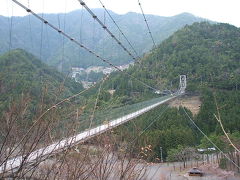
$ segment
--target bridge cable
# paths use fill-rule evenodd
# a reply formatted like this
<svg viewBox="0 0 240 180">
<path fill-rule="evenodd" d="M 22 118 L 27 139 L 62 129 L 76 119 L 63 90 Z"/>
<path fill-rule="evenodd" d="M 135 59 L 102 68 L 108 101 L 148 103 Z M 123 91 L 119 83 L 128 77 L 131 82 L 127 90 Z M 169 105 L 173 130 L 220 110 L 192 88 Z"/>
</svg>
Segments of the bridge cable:
<svg viewBox="0 0 240 180">
<path fill-rule="evenodd" d="M 62 68 L 63 60 L 64 57 L 62 52 L 61 57 L 61 59 L 58 65 L 58 69 L 61 73 L 62 72 Z M 61 26 L 60 16 L 58 13 L 57 16 L 58 27 L 60 30 Z M 59 48 L 63 48 L 62 47 L 62 38 L 61 34 L 59 34 L 59 38 L 58 41 L 60 45 L 61 43 L 61 47 L 59 45 Z"/>
<path fill-rule="evenodd" d="M 65 57 L 65 38 L 66 37 L 62 36 L 62 56 L 61 69 L 62 73 L 64 71 L 63 69 L 65 62 L 66 64 Z M 64 11 L 63 24 L 63 30 L 66 31 L 66 12 L 67 4 L 67 0 L 65 0 L 65 7 Z"/>
<path fill-rule="evenodd" d="M 133 144 L 137 139 L 139 137 L 147 131 L 157 120 L 159 120 L 160 117 L 165 113 L 168 108 L 168 106 L 166 106 L 166 108 L 162 110 L 162 111 L 159 115 L 155 116 L 155 118 L 150 122 L 146 128 L 143 128 L 145 129 L 141 131 L 138 135 L 138 136 L 133 139 L 133 142 L 132 140 L 130 144 Z"/>
<path fill-rule="evenodd" d="M 49 30 L 47 25 L 45 25 L 46 36 L 47 44 L 47 49 L 50 50 L 50 41 L 49 34 Z M 48 52 L 49 54 L 49 51 Z"/>
<path fill-rule="evenodd" d="M 119 31 L 121 35 L 122 35 L 129 45 L 137 57 L 138 58 L 140 59 L 140 57 L 130 41 L 123 32 L 120 27 L 114 19 L 110 13 L 101 0 L 99 0 L 99 1 L 106 12 L 112 21 L 115 25 Z"/>
<path fill-rule="evenodd" d="M 93 120 L 95 115 L 95 112 L 97 108 L 97 104 L 98 104 L 101 91 L 103 84 L 105 81 L 106 80 L 103 80 L 100 84 L 97 95 L 94 105 L 94 107 L 92 113 L 90 117 L 90 121 L 89 130 L 90 132 L 90 128 L 92 127 Z M 108 78 L 104 78 L 102 79 L 107 79 Z"/>
<path fill-rule="evenodd" d="M 12 5 L 12 9 L 11 16 L 8 20 L 9 26 L 9 44 L 8 51 L 9 49 L 8 53 L 9 63 L 11 60 L 11 54 L 10 52 L 12 48 L 12 39 L 13 23 L 13 3 Z M 10 136 L 10 132 L 13 126 L 10 126 L 9 130 L 4 139 L 2 140 L 0 150 L 1 155 L 2 153 L 3 149 L 4 151 L 4 146 L 6 145 L 8 137 Z M 7 10 L 9 7 L 8 1 L 7 0 Z M 0 164 L 1 167 L 2 165 L 4 161 L 3 160 Z M 8 156 L 10 156 L 11 150 L 9 153 L 8 151 Z M 11 124 L 11 121 L 10 122 Z"/>
<path fill-rule="evenodd" d="M 130 145 L 131 145 L 133 146 L 137 139 L 147 131 L 157 120 L 159 120 L 160 117 L 167 111 L 168 107 L 167 105 L 165 108 L 165 109 L 162 110 L 159 115 L 158 115 L 151 119 L 154 119 L 149 123 L 147 127 L 142 130 L 137 136 L 137 137 L 134 138 L 131 142 L 127 144 L 127 151 L 129 147 L 130 149 Z M 158 171 L 160 167 L 158 167 L 155 172 L 154 175 L 149 179 L 152 179 L 155 175 L 157 171 Z M 133 120 L 132 122 L 134 123 Z"/>
<path fill-rule="evenodd" d="M 80 38 L 79 40 L 82 44 L 83 42 L 82 37 L 82 33 L 83 19 L 83 13 L 84 15 L 83 11 L 84 11 L 82 6 L 81 13 L 80 26 L 79 38 Z"/>
<path fill-rule="evenodd" d="M 30 13 L 28 13 L 28 17 L 29 29 L 30 39 L 32 52 L 34 51 L 33 48 L 34 50 L 33 45 L 32 35 L 32 31 L 31 18 Z M 29 0 L 28 1 L 28 8 L 30 8 L 30 4 Z"/>
<path fill-rule="evenodd" d="M 215 144 L 207 135 L 203 132 L 193 120 L 190 116 L 186 111 L 185 108 L 182 108 L 184 112 L 188 118 L 198 130 L 198 131 L 202 132 L 201 133 L 212 145 L 226 157 L 226 159 L 227 159 L 234 165 L 239 169 L 240 169 L 240 167 L 232 160 Z"/>
<path fill-rule="evenodd" d="M 43 23 L 44 25 L 43 20 L 41 24 L 41 28 L 40 39 L 41 39 L 40 44 L 40 52 L 39 57 L 40 55 L 40 60 L 42 60 L 42 56 L 43 42 Z M 42 7 L 42 11 L 43 9 L 42 14 L 43 15 L 41 15 L 43 19 L 44 5 L 44 0 L 43 0 Z M 29 11 L 28 13 L 30 13 Z"/>
<path fill-rule="evenodd" d="M 96 24 L 95 19 L 93 19 L 92 26 L 92 46 L 93 44 L 92 48 L 94 52 L 96 48 L 95 37 Z M 92 56 L 92 57 L 91 60 L 92 58 L 91 66 L 94 66 L 94 56 Z M 89 75 L 88 73 L 87 76 L 87 80 L 88 82 Z"/>
<path fill-rule="evenodd" d="M 31 131 L 37 124 L 42 118 L 43 117 L 49 112 L 54 109 L 55 109 L 62 104 L 71 100 L 72 99 L 73 99 L 79 96 L 97 86 L 97 82 L 96 84 L 92 85 L 90 88 L 82 90 L 82 91 L 74 95 L 64 99 L 53 105 L 40 115 L 27 131 L 24 136 L 23 136 L 9 153 L 1 163 L 0 161 L 0 168 L 3 164 L 12 154 L 20 145 Z M 106 77 L 101 80 L 104 81 L 109 77 Z"/>
<path fill-rule="evenodd" d="M 148 23 L 147 19 L 143 10 L 142 5 L 141 6 L 140 0 L 138 0 L 138 3 L 140 8 L 145 22 L 148 29 L 148 32 L 152 40 L 154 47 L 155 48 L 156 48 L 156 44 L 153 37 L 152 32 L 151 33 L 150 27 Z"/>
<path fill-rule="evenodd" d="M 34 16 L 44 23 L 46 24 L 53 29 L 64 36 L 71 41 L 80 47 L 84 49 L 102 61 L 106 63 L 120 72 L 126 75 L 135 80 L 144 86 L 155 91 L 157 91 L 159 90 L 149 85 L 142 81 L 125 71 L 116 66 L 106 59 L 100 56 L 96 53 L 87 47 L 80 43 L 80 42 L 73 38 L 69 35 L 63 31 L 47 21 L 43 18 L 41 17 L 30 9 L 29 9 L 25 6 L 16 0 L 11 0 L 15 3 L 24 9 L 28 12 L 31 12 L 33 16 Z M 165 94 L 167 93 L 163 93 L 161 94 Z"/>
<path fill-rule="evenodd" d="M 12 13 L 9 24 L 9 55 L 10 53 L 10 52 L 12 48 L 12 40 L 13 26 L 13 4 L 12 6 Z"/>
<path fill-rule="evenodd" d="M 104 21 L 104 25 L 106 26 L 106 12 L 104 11 L 103 17 Z M 102 46 L 102 54 L 104 57 L 105 53 L 105 46 Z M 102 39 L 104 40 L 106 36 L 104 35 L 106 35 L 104 30 L 103 29 L 103 34 Z"/>
<path fill-rule="evenodd" d="M 83 19 L 83 8 L 82 6 L 81 13 L 80 25 L 79 32 L 79 42 L 82 43 L 83 43 L 82 37 L 82 33 Z M 81 58 L 81 50 L 79 47 L 78 56 L 79 61 Z"/>
<path fill-rule="evenodd" d="M 137 55 L 137 58 L 134 57 L 126 47 L 125 49 L 125 47 L 113 34 L 107 27 L 93 12 L 86 4 L 84 1 L 80 0 L 78 0 L 81 5 L 86 9 L 93 18 L 97 20 L 97 21 L 102 27 L 102 28 L 106 30 L 110 35 L 124 50 L 125 51 L 130 55 L 135 62 L 141 65 L 143 65 L 137 60 L 141 58 Z M 110 17 L 111 19 L 117 27 L 119 31 L 127 41 L 128 42 L 129 42 L 131 47 L 133 48 L 135 53 L 137 54 L 135 50 L 128 39 L 127 38 L 124 34 L 120 28 L 117 24 L 115 20 L 114 20 L 109 12 L 104 5 L 101 0 L 99 0 L 99 1 L 107 13 Z M 145 15 L 143 11 L 143 9 L 139 0 L 138 1 L 138 2 L 142 12 L 142 14 L 146 23 L 148 30 L 149 33 L 153 42 L 154 46 L 154 48 L 156 48 L 156 44 L 154 40 L 148 23 Z M 170 92 L 169 90 L 170 94 L 172 94 L 171 90 Z M 160 93 L 163 94 L 167 94 L 165 93 Z"/>
<path fill-rule="evenodd" d="M 108 32 L 109 35 L 116 41 L 119 46 L 121 46 L 124 51 L 127 52 L 128 55 L 132 57 L 132 59 L 137 62 L 136 60 L 138 59 L 136 58 L 135 58 L 131 52 L 124 46 L 122 42 L 119 41 L 116 37 L 104 24 L 93 12 L 86 4 L 86 3 L 81 0 L 78 0 L 82 6 L 86 9 L 93 18 L 96 19 L 96 20 L 102 27 L 106 32 Z"/>
</svg>

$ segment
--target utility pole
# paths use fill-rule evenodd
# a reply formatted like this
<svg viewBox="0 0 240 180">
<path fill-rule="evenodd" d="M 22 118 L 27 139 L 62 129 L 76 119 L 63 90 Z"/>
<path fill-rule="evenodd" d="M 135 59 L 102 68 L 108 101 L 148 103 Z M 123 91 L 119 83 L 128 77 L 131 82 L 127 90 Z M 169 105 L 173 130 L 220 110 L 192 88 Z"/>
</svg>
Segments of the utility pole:
<svg viewBox="0 0 240 180">
<path fill-rule="evenodd" d="M 163 158 L 162 151 L 162 147 L 160 147 L 161 159 L 161 163 L 163 163 Z"/>
</svg>

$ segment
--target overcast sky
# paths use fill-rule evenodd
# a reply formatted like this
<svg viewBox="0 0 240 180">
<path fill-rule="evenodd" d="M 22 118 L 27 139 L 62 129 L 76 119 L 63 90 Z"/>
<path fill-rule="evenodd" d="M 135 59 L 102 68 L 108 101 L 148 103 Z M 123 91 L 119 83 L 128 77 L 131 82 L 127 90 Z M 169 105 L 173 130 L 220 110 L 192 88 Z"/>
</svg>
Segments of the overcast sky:
<svg viewBox="0 0 240 180">
<path fill-rule="evenodd" d="M 240 0 L 140 0 L 143 8 L 146 14 L 151 14 L 163 16 L 171 16 L 176 15 L 183 12 L 188 12 L 200 17 L 206 18 L 214 21 L 230 23 L 240 28 Z M 29 7 L 34 11 L 38 13 L 48 13 L 69 12 L 78 9 L 82 8 L 78 1 L 79 0 L 20 0 L 18 1 Z M 140 12 L 137 0 L 102 0 L 106 7 L 106 8 L 111 10 L 119 14 L 123 14 L 129 12 Z M 5 16 L 9 16 L 13 15 L 18 16 L 22 16 L 27 15 L 25 11 L 13 4 L 11 0 L 1 0 L 0 9 L 0 14 Z M 90 8 L 100 8 L 101 6 L 98 0 L 83 0 Z"/>
</svg>

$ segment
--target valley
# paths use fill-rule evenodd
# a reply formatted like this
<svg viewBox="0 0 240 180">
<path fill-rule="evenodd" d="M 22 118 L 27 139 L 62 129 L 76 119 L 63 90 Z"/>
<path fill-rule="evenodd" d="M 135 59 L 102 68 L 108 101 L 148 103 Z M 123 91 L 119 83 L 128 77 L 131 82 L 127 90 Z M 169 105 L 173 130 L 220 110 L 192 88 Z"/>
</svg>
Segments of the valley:
<svg viewBox="0 0 240 180">
<path fill-rule="evenodd" d="M 64 13 L 39 15 L 16 0 L 12 1 L 28 12 L 26 17 L 0 17 L 0 175 L 0 179 L 59 179 L 108 180 L 112 179 L 127 180 L 154 179 L 207 179 L 219 180 L 228 178 L 235 180 L 239 179 L 240 165 L 240 89 L 240 28 L 226 23 L 218 23 L 186 13 L 167 17 L 145 14 L 140 3 L 141 13 L 130 12 L 125 14 L 118 14 L 106 9 L 89 9 L 86 2 L 79 1 L 83 9 Z M 123 33 L 115 26 L 117 22 L 136 49 L 137 63 L 132 60 L 132 49 L 123 37 Z M 205 172 L 203 178 L 193 178 L 187 175 L 189 169 L 196 166 Z M 102 27 L 98 24 L 101 19 Z"/>
</svg>

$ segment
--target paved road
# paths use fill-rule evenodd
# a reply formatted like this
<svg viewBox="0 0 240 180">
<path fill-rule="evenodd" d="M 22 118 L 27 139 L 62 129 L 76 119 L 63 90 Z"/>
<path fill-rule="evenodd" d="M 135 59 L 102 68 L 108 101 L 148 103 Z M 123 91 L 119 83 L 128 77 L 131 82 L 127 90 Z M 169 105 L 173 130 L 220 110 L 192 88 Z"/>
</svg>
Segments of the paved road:
<svg viewBox="0 0 240 180">
<path fill-rule="evenodd" d="M 157 164 L 149 165 L 146 172 L 146 180 L 184 180 L 187 179 L 178 172 L 179 171 L 174 171 L 173 167 L 172 165 L 168 166 L 165 162 L 164 164 Z"/>
<path fill-rule="evenodd" d="M 169 165 L 166 163 L 162 163 L 164 164 L 153 164 L 148 166 L 146 174 L 146 179 L 144 180 L 240 180 L 240 177 L 237 177 L 230 174 L 226 176 L 223 175 L 224 173 L 219 174 L 221 173 L 219 171 L 213 172 L 205 170 L 203 170 L 205 174 L 204 175 L 203 177 L 189 177 L 187 171 L 192 168 L 187 168 L 184 170 L 180 172 L 179 169 L 181 163 L 170 163 Z M 176 170 L 174 170 L 173 166 L 175 166 Z M 218 169 L 221 171 L 223 170 Z"/>
</svg>

